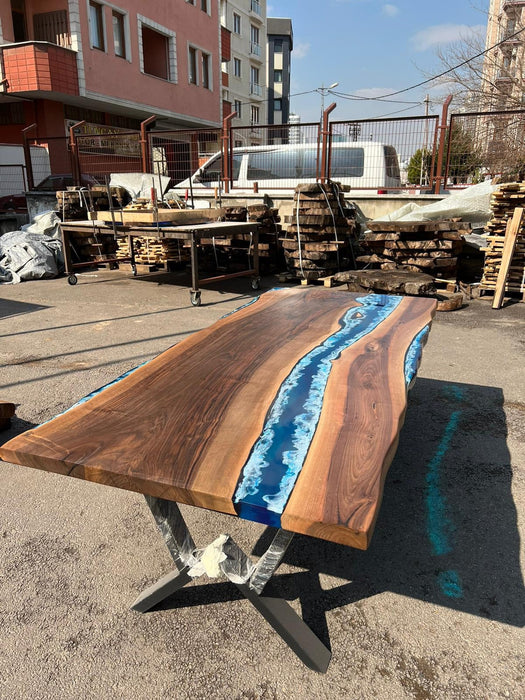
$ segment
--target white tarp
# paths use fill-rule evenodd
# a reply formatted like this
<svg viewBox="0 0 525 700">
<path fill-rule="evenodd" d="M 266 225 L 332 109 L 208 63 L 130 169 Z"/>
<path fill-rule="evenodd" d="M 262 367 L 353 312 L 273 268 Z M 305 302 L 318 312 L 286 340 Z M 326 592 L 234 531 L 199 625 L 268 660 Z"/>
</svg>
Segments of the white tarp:
<svg viewBox="0 0 525 700">
<path fill-rule="evenodd" d="M 0 237 L 0 283 L 18 283 L 24 280 L 53 278 L 57 276 L 63 267 L 63 258 L 59 227 L 60 221 L 55 212 L 51 211 L 36 216 L 31 224 L 23 226 L 22 230 L 6 233 Z"/>
<path fill-rule="evenodd" d="M 110 186 L 119 187 L 123 187 L 129 192 L 133 199 L 142 198 L 150 198 L 151 194 L 151 189 L 155 187 L 157 199 L 161 200 L 163 195 L 170 183 L 171 180 L 168 176 L 138 173 L 113 173 L 110 177 Z"/>
<path fill-rule="evenodd" d="M 474 228 L 483 227 L 492 216 L 490 201 L 491 195 L 500 185 L 492 185 L 491 180 L 477 185 L 473 185 L 447 196 L 440 201 L 423 206 L 413 203 L 409 203 L 388 215 L 377 220 L 400 221 L 419 221 L 454 218 L 459 217 L 464 221 L 471 223 Z"/>
</svg>

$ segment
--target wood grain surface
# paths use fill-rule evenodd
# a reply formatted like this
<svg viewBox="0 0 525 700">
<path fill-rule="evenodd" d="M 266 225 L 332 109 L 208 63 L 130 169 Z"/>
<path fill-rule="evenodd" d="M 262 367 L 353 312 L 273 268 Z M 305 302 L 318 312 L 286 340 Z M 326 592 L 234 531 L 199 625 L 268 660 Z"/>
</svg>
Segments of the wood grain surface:
<svg viewBox="0 0 525 700">
<path fill-rule="evenodd" d="M 379 508 L 386 471 L 392 458 L 406 407 L 407 386 L 416 369 L 426 330 L 434 313 L 435 300 L 352 294 L 344 291 L 313 287 L 275 290 L 185 340 L 54 419 L 15 438 L 0 447 L 0 456 L 3 460 L 215 510 L 358 547 L 367 547 Z"/>
</svg>

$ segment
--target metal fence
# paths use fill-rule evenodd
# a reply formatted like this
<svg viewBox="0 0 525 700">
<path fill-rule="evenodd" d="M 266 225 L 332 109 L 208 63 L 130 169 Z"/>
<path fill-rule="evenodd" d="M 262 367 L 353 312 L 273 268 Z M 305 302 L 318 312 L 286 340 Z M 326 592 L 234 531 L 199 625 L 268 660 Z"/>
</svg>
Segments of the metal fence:
<svg viewBox="0 0 525 700">
<path fill-rule="evenodd" d="M 46 178 L 51 174 L 56 175 L 72 175 L 72 169 L 71 157 L 67 138 L 65 137 L 57 137 L 33 139 L 28 140 L 28 144 L 31 157 L 30 161 L 31 177 L 28 177 L 28 182 L 31 178 L 36 187 Z"/>
<path fill-rule="evenodd" d="M 73 128 L 69 137 L 26 139 L 32 155 L 26 159 L 26 172 L 21 166 L 3 167 L 1 191 L 10 194 L 23 189 L 17 185 L 22 175 L 24 188 L 38 182 L 48 174 L 70 174 L 78 184 L 89 181 L 89 176 L 103 184 L 111 173 L 132 172 L 168 176 L 173 186 L 211 192 L 216 188 L 256 191 L 294 188 L 297 183 L 331 179 L 349 184 L 353 191 L 394 191 L 403 189 L 440 192 L 442 188 L 463 187 L 497 175 L 506 180 L 521 180 L 525 178 L 525 110 L 452 114 L 448 120 L 446 101 L 441 119 L 437 116 L 341 121 L 329 121 L 327 109 L 322 126 L 318 123 L 230 127 L 227 118 L 222 128 L 172 131 L 145 131 L 152 118 L 144 121 L 140 131 L 116 132 L 108 127 L 84 124 L 80 134 Z"/>
<path fill-rule="evenodd" d="M 132 131 L 116 133 L 84 133 L 75 136 L 73 142 L 70 146 L 73 156 L 77 160 L 80 174 L 91 176 L 103 184 L 111 173 L 139 173 L 143 172 L 141 137 L 140 132 Z"/>
<path fill-rule="evenodd" d="M 191 130 L 152 132 L 148 132 L 148 142 L 150 169 L 154 175 L 162 175 L 170 177 L 174 186 L 207 188 L 220 187 L 224 172 L 222 131 L 218 129 Z M 189 179 L 193 174 L 197 174 L 194 182 L 190 182 Z M 212 161 L 207 163 L 213 157 Z"/>
<path fill-rule="evenodd" d="M 26 166 L 21 164 L 0 164 L 0 196 L 10 195 L 23 193 L 27 188 Z"/>
<path fill-rule="evenodd" d="M 489 177 L 500 176 L 504 181 L 522 180 L 525 176 L 525 110 L 515 110 L 511 111 L 462 113 L 451 115 L 450 126 L 446 138 L 446 158 L 445 181 L 447 185 L 468 185 Z"/>
<path fill-rule="evenodd" d="M 366 189 L 385 190 L 394 190 L 409 187 L 430 187 L 435 166 L 439 116 L 340 121 L 330 122 L 329 135 L 328 175 L 333 180 L 347 180 L 353 190 Z M 422 165 L 428 161 L 428 168 Z"/>
</svg>

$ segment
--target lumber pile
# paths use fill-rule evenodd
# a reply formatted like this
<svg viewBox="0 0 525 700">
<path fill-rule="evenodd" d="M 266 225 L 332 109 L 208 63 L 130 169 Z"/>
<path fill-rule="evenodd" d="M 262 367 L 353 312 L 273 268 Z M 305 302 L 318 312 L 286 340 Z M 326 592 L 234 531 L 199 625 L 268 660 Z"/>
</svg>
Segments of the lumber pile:
<svg viewBox="0 0 525 700">
<path fill-rule="evenodd" d="M 189 248 L 184 247 L 183 241 L 172 239 L 160 239 L 155 237 L 145 236 L 133 237 L 133 244 L 136 264 L 160 267 L 166 267 L 171 262 L 175 262 L 179 263 L 184 261 L 189 260 Z M 118 242 L 117 259 L 122 259 L 129 258 L 130 253 L 127 237 L 119 237 Z"/>
<path fill-rule="evenodd" d="M 462 235 L 470 233 L 472 225 L 456 220 L 442 220 L 438 221 L 372 221 L 367 224 L 369 230 L 360 242 L 365 253 L 357 258 L 358 263 L 375 266 L 383 270 L 402 270 L 425 273 L 437 278 L 456 278 L 458 258 L 463 246 Z"/>
<path fill-rule="evenodd" d="M 285 217 L 286 235 L 280 238 L 288 270 L 296 277 L 306 280 L 316 280 L 333 274 L 342 269 L 348 269 L 351 265 L 351 242 L 355 229 L 355 219 L 350 217 L 346 208 L 343 190 L 337 183 L 299 185 L 295 190 L 293 212 L 291 216 Z"/>
<path fill-rule="evenodd" d="M 73 262 L 87 262 L 102 263 L 110 259 L 114 259 L 118 246 L 112 233 L 98 233 L 96 229 L 91 229 L 87 228 L 82 231 L 73 231 L 69 234 L 71 250 L 72 250 Z"/>
<path fill-rule="evenodd" d="M 109 208 L 109 200 L 106 187 L 102 186 L 96 186 L 89 190 L 71 187 L 64 191 L 59 191 L 56 193 L 57 199 L 57 208 L 62 220 L 65 221 L 86 220 L 90 211 Z M 120 209 L 127 204 L 130 198 L 129 194 L 123 187 L 110 187 L 113 208 Z"/>
<path fill-rule="evenodd" d="M 485 254 L 483 273 L 480 285 L 481 290 L 495 291 L 498 277 L 503 257 L 507 224 L 512 217 L 516 208 L 525 207 L 525 183 L 508 183 L 500 186 L 492 195 L 491 200 L 492 216 L 486 227 L 488 233 L 487 240 L 488 246 L 481 249 Z M 510 263 L 504 292 L 525 293 L 525 226 L 522 226 L 517 235 L 513 254 Z"/>
<path fill-rule="evenodd" d="M 334 278 L 338 282 L 347 282 L 348 290 L 354 292 L 360 292 L 418 296 L 435 296 L 436 289 L 433 277 L 429 275 L 405 270 L 350 270 L 337 273 Z"/>
<path fill-rule="evenodd" d="M 282 253 L 278 245 L 279 237 L 281 233 L 280 219 L 277 208 L 271 208 L 265 204 L 248 205 L 248 221 L 259 222 L 259 258 L 261 274 L 269 274 L 283 268 L 284 262 L 281 257 Z"/>
</svg>

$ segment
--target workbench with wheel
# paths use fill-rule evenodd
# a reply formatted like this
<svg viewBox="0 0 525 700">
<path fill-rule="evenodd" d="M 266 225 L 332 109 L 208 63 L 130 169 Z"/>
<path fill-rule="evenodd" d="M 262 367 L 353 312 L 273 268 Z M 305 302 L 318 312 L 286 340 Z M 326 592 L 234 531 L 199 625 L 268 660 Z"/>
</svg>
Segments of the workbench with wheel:
<svg viewBox="0 0 525 700">
<path fill-rule="evenodd" d="M 191 277 L 190 302 L 195 306 L 201 306 L 201 286 L 239 277 L 249 277 L 252 289 L 257 290 L 260 286 L 259 257 L 259 232 L 260 224 L 253 222 L 210 221 L 205 223 L 193 223 L 175 226 L 164 225 L 150 226 L 141 226 L 116 223 L 112 226 L 100 221 L 93 220 L 84 222 L 65 222 L 60 225 L 64 252 L 65 270 L 69 284 L 75 285 L 78 279 L 74 271 L 82 268 L 93 267 L 98 261 L 73 263 L 71 256 L 71 233 L 93 231 L 97 234 L 112 233 L 118 238 L 125 237 L 128 243 L 129 256 L 99 261 L 101 263 L 130 262 L 133 275 L 137 275 L 134 238 L 148 237 L 164 240 L 169 239 L 181 241 L 190 245 Z M 203 240 L 228 239 L 243 239 L 250 237 L 246 268 L 240 271 L 201 278 L 199 274 L 199 249 Z"/>
</svg>

